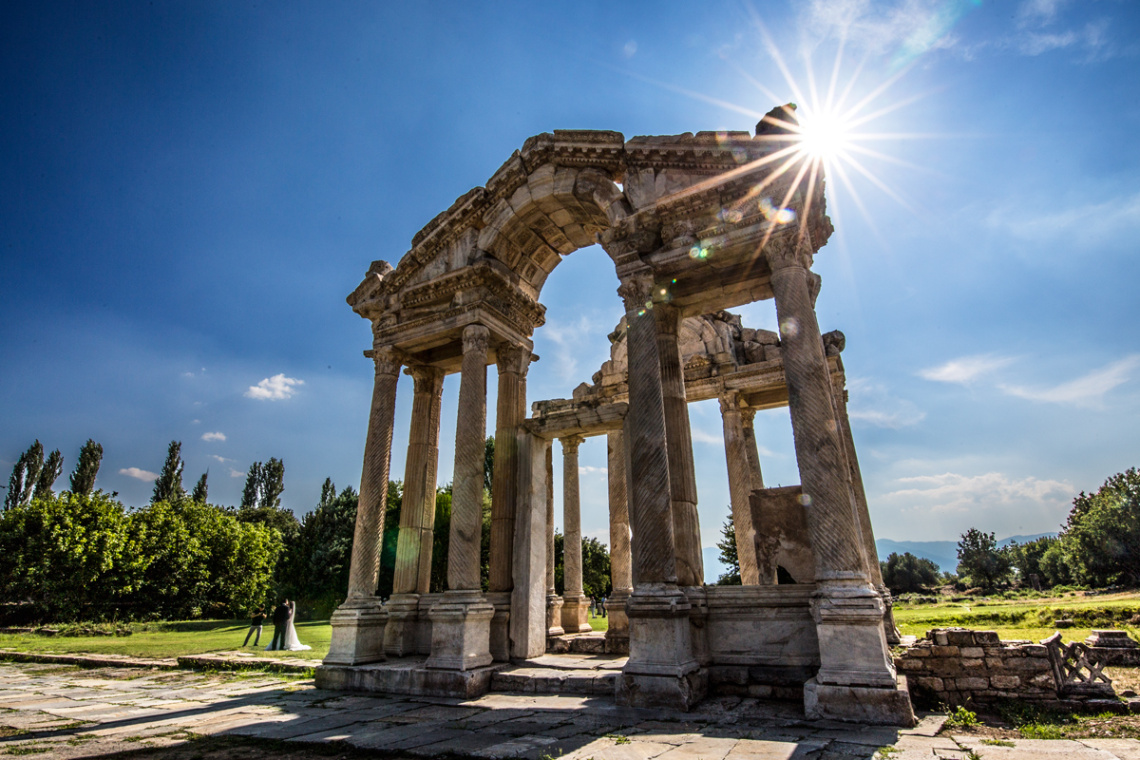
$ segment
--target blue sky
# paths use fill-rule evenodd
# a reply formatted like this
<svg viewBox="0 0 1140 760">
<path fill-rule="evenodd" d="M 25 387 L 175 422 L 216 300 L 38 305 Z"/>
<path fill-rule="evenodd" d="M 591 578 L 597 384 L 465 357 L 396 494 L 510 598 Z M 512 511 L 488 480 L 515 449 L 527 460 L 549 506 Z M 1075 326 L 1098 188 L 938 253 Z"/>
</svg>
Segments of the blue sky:
<svg viewBox="0 0 1140 760">
<path fill-rule="evenodd" d="M 794 3 L 433 4 L 192 2 L 6 3 L 0 11 L 0 463 L 5 472 L 35 437 L 65 455 L 65 477 L 87 437 L 102 442 L 106 452 L 98 484 L 135 506 L 146 503 L 170 439 L 182 440 L 189 486 L 208 467 L 212 501 L 236 504 L 249 463 L 277 456 L 287 464 L 284 503 L 299 515 L 313 508 L 326 475 L 341 486 L 358 484 L 371 385 L 368 326 L 343 302 L 375 258 L 397 262 L 417 230 L 469 188 L 482 184 L 530 135 L 565 128 L 611 129 L 634 135 L 753 127 L 759 115 L 782 102 L 812 100 L 808 71 L 824 99 L 834 70 L 849 105 L 864 101 L 860 164 L 829 180 L 828 203 L 837 232 L 815 260 L 824 285 L 817 305 L 822 328 L 844 330 L 854 430 L 878 536 L 903 540 L 949 539 L 974 526 L 1003 535 L 1057 530 L 1076 491 L 1094 489 L 1110 474 L 1140 463 L 1140 339 L 1136 327 L 1140 209 L 1140 6 L 1122 1 L 822 0 Z M 598 248 L 567 256 L 541 293 L 549 323 L 537 332 L 529 399 L 565 397 L 599 367 L 621 309 L 611 263 Z M 717 407 L 691 405 L 704 544 L 711 547 L 728 509 L 727 479 Z M 766 481 L 797 483 L 788 413 L 779 409 L 757 417 Z M 582 447 L 583 531 L 605 538 L 605 444 L 593 438 Z M 458 377 L 446 380 L 439 478 L 450 480 Z M 412 389 L 401 379 L 391 476 L 402 477 Z M 769 302 L 740 309 L 749 325 L 773 328 Z"/>
</svg>

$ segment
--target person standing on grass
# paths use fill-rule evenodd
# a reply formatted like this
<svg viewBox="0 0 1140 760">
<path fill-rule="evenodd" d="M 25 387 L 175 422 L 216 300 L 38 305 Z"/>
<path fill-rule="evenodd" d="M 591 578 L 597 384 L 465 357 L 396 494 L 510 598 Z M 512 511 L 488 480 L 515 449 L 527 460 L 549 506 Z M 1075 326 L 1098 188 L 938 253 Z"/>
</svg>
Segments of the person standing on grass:
<svg viewBox="0 0 1140 760">
<path fill-rule="evenodd" d="M 242 646 L 247 646 L 250 636 L 256 632 L 255 642 L 253 646 L 258 646 L 264 623 L 266 616 L 264 605 L 257 608 L 252 617 L 250 626 Z"/>
<path fill-rule="evenodd" d="M 289 622 L 292 616 L 292 610 L 287 599 L 275 608 L 272 619 L 274 626 L 274 633 L 270 644 L 266 649 L 270 651 L 280 650 L 285 648 L 285 642 L 286 634 Z"/>
</svg>

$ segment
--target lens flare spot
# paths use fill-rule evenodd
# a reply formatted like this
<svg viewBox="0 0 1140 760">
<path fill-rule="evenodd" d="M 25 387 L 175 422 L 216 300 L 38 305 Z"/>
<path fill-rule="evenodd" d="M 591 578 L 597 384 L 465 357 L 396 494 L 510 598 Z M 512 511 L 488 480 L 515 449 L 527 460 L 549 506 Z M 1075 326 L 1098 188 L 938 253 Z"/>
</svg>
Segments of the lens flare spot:
<svg viewBox="0 0 1140 760">
<path fill-rule="evenodd" d="M 704 260 L 708 258 L 710 251 L 708 247 L 699 243 L 693 245 L 690 249 L 689 254 L 690 258 L 698 260 Z"/>
<path fill-rule="evenodd" d="M 743 213 L 736 209 L 723 209 L 718 213 L 718 217 L 722 222 L 733 223 L 731 224 L 739 223 L 743 218 Z"/>
<path fill-rule="evenodd" d="M 770 198 L 766 197 L 759 200 L 759 209 L 764 217 L 769 221 L 778 224 L 788 224 L 796 221 L 796 213 L 794 209 L 783 207 L 778 207 L 773 204 Z"/>
<path fill-rule="evenodd" d="M 805 507 L 810 507 L 812 503 L 812 499 L 810 495 L 805 493 L 802 493 L 799 498 L 801 505 Z"/>
<path fill-rule="evenodd" d="M 799 329 L 797 320 L 793 317 L 789 317 L 780 322 L 780 332 L 783 337 L 788 338 L 793 338 L 797 336 Z"/>
</svg>

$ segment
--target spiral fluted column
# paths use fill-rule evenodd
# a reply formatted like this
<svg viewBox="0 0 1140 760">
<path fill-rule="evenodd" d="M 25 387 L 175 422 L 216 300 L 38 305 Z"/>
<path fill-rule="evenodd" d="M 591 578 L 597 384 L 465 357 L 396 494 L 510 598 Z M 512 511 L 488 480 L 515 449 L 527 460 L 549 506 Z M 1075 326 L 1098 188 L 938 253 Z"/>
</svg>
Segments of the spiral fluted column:
<svg viewBox="0 0 1140 760">
<path fill-rule="evenodd" d="M 513 585 L 512 561 L 515 517 L 516 513 L 518 459 L 516 433 L 525 416 L 525 373 L 530 360 L 530 352 L 522 346 L 501 346 L 498 350 L 498 389 L 494 465 L 492 491 L 490 563 L 489 591 L 510 591 Z"/>
<path fill-rule="evenodd" d="M 656 321 L 658 350 L 661 370 L 661 384 L 668 448 L 671 502 L 676 550 L 676 566 L 679 586 L 700 586 L 704 582 L 699 520 L 697 510 L 697 493 L 690 423 L 678 334 L 681 321 L 680 311 L 670 304 L 656 304 L 653 310 Z"/>
<path fill-rule="evenodd" d="M 447 577 L 449 590 L 480 590 L 480 551 L 484 473 L 486 417 L 486 370 L 490 331 L 482 325 L 470 325 L 463 330 L 463 352 L 455 448 L 448 568 Z"/>
<path fill-rule="evenodd" d="M 384 660 L 384 638 L 387 616 L 375 594 L 377 586 L 393 431 L 396 390 L 401 359 L 393 348 L 381 347 L 370 352 L 376 368 L 350 565 L 348 597 L 332 615 L 330 647 L 323 664 L 331 666 L 364 664 Z"/>
<path fill-rule="evenodd" d="M 436 482 L 443 371 L 435 367 L 413 366 L 406 371 L 413 379 L 414 394 L 405 473 L 403 500 L 394 573 L 393 594 L 429 593 L 430 585 L 430 574 L 436 495 Z"/>
</svg>

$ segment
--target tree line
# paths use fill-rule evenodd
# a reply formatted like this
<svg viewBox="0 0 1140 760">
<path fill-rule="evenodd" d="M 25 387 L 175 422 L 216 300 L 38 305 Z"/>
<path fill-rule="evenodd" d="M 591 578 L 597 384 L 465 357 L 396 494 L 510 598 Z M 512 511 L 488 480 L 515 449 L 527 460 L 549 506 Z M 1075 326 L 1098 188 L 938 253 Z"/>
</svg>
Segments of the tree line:
<svg viewBox="0 0 1140 760">
<path fill-rule="evenodd" d="M 0 519 L 0 618 L 9 624 L 76 620 L 229 618 L 284 596 L 297 601 L 304 617 L 326 618 L 346 596 L 359 494 L 351 486 L 340 490 L 326 478 L 317 505 L 300 519 L 281 505 L 286 465 L 276 458 L 250 465 L 240 504 L 234 507 L 208 503 L 208 475 L 203 474 L 189 493 L 184 489 L 180 441 L 172 441 L 148 505 L 131 509 L 94 485 L 104 450 L 92 440 L 84 446 L 71 479 L 71 489 L 55 493 L 52 486 L 61 474 L 62 458 L 57 450 L 44 459 L 42 446 L 37 440 L 15 464 Z M 401 481 L 389 481 L 377 593 L 382 599 L 391 596 L 403 493 Z M 437 489 L 430 591 L 445 590 L 451 511 L 451 484 Z M 584 593 L 598 597 L 611 592 L 608 551 L 597 539 L 583 539 Z M 490 554 L 490 485 L 493 477 L 494 437 L 486 441 L 481 558 L 483 586 L 488 587 Z M 562 535 L 556 535 L 556 586 L 562 591 Z"/>
<path fill-rule="evenodd" d="M 1043 537 L 1024 543 L 1014 542 L 999 548 L 994 534 L 971 528 L 958 541 L 956 575 L 943 576 L 933 562 L 912 555 L 892 553 L 882 564 L 884 581 L 894 593 L 917 592 L 943 582 L 952 582 L 961 587 L 989 590 L 1012 584 L 1039 589 L 1071 585 L 1099 588 L 1140 585 L 1140 474 L 1135 467 L 1112 476 L 1094 493 L 1081 492 L 1073 501 L 1072 509 L 1056 537 Z"/>
</svg>

